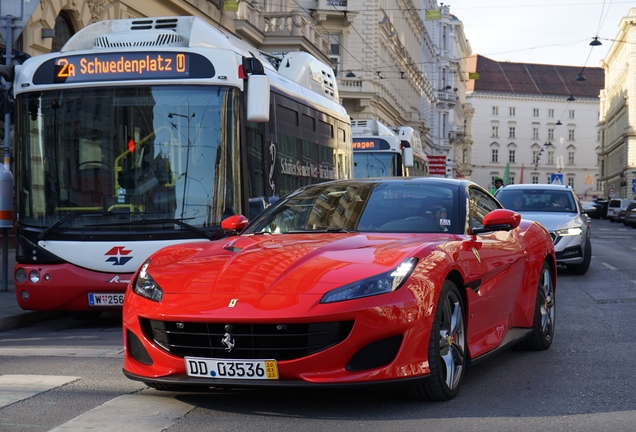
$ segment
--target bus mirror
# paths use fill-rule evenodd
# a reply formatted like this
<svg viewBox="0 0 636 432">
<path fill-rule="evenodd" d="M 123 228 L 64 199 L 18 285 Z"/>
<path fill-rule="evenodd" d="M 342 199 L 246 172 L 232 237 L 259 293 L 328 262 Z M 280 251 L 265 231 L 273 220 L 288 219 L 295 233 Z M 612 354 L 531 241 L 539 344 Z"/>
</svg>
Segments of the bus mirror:
<svg viewBox="0 0 636 432">
<path fill-rule="evenodd" d="M 264 75 L 250 75 L 248 79 L 247 88 L 247 120 L 254 122 L 265 122 L 269 121 L 270 89 L 270 82 L 268 76 L 263 74 Z"/>
<path fill-rule="evenodd" d="M 413 149 L 407 141 L 402 141 L 401 143 L 403 154 L 403 162 L 405 167 L 412 167 L 414 166 L 414 162 Z"/>
</svg>

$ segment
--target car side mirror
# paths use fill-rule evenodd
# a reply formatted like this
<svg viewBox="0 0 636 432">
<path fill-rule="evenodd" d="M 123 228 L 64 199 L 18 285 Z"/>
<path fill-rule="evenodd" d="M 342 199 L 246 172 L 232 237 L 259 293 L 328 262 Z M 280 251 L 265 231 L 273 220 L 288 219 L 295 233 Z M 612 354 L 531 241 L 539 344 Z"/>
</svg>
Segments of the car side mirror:
<svg viewBox="0 0 636 432">
<path fill-rule="evenodd" d="M 225 231 L 227 235 L 235 235 L 239 233 L 248 225 L 249 221 L 244 215 L 233 215 L 228 217 L 221 222 L 221 228 Z"/>
<path fill-rule="evenodd" d="M 513 211 L 506 209 L 495 209 L 486 215 L 483 220 L 483 226 L 470 229 L 469 233 L 474 235 L 484 233 L 496 231 L 511 231 L 519 226 L 521 219 L 521 215 Z"/>
</svg>

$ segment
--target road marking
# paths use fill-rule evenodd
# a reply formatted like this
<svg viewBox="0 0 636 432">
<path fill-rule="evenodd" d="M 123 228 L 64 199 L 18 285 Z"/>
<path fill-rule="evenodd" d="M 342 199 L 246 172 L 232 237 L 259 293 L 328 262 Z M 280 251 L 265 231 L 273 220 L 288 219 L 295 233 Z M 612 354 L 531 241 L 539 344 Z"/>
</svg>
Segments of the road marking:
<svg viewBox="0 0 636 432">
<path fill-rule="evenodd" d="M 636 251 L 636 248 L 634 247 L 631 247 L 629 248 L 633 250 Z"/>
<path fill-rule="evenodd" d="M 632 283 L 636 284 L 636 280 L 630 280 L 631 283 L 632 281 Z"/>
<path fill-rule="evenodd" d="M 65 376 L 20 375 L 0 375 L 0 408 L 31 397 L 37 394 L 66 384 L 79 379 L 79 377 Z"/>
<path fill-rule="evenodd" d="M 612 270 L 616 270 L 618 269 L 614 267 L 607 263 L 604 262 L 600 263 L 609 269 Z"/>
<path fill-rule="evenodd" d="M 194 408 L 194 406 L 177 400 L 169 396 L 159 396 L 135 394 L 130 394 L 115 398 L 51 430 L 50 432 L 90 430 L 97 430 L 101 432 L 119 432 L 133 429 L 137 432 L 159 432 L 168 428 Z"/>
<path fill-rule="evenodd" d="M 89 348 L 47 347 L 5 347 L 0 349 L 0 357 L 4 356 L 23 357 L 44 357 L 71 357 L 94 358 L 123 358 L 123 348 L 110 349 L 100 348 Z"/>
</svg>

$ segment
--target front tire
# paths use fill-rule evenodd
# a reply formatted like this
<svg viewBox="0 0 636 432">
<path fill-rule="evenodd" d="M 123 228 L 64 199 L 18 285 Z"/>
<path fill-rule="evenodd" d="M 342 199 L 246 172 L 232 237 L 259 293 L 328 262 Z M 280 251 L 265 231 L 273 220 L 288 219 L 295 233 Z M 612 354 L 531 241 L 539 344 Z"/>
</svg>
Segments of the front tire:
<svg viewBox="0 0 636 432">
<path fill-rule="evenodd" d="M 431 376 L 421 385 L 408 389 L 409 396 L 415 399 L 442 401 L 453 399 L 458 393 L 466 370 L 466 340 L 464 306 L 459 290 L 452 281 L 446 279 L 441 291 L 428 345 L 428 356 Z"/>
<path fill-rule="evenodd" d="M 530 336 L 522 342 L 518 344 L 518 348 L 528 350 L 547 350 L 551 346 L 554 336 L 555 314 L 555 294 L 552 274 L 552 270 L 546 261 L 541 270 L 537 292 L 532 332 Z"/>
<path fill-rule="evenodd" d="M 584 254 L 582 263 L 577 265 L 567 265 L 568 273 L 575 275 L 584 275 L 588 270 L 591 262 L 592 250 L 590 238 L 586 238 L 586 244 L 584 248 Z"/>
</svg>

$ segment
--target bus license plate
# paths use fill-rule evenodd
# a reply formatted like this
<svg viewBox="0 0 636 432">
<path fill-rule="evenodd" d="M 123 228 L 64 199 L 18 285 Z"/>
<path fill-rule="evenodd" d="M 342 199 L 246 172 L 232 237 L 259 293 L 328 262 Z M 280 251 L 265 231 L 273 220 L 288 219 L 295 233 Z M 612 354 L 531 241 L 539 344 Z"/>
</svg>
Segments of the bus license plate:
<svg viewBox="0 0 636 432">
<path fill-rule="evenodd" d="M 275 380 L 279 379 L 277 364 L 276 360 L 233 360 L 185 357 L 185 363 L 188 376 L 197 377 L 257 380 Z"/>
<path fill-rule="evenodd" d="M 124 293 L 116 294 L 88 293 L 88 300 L 89 306 L 94 307 L 120 307 L 123 305 L 124 297 Z"/>
</svg>

